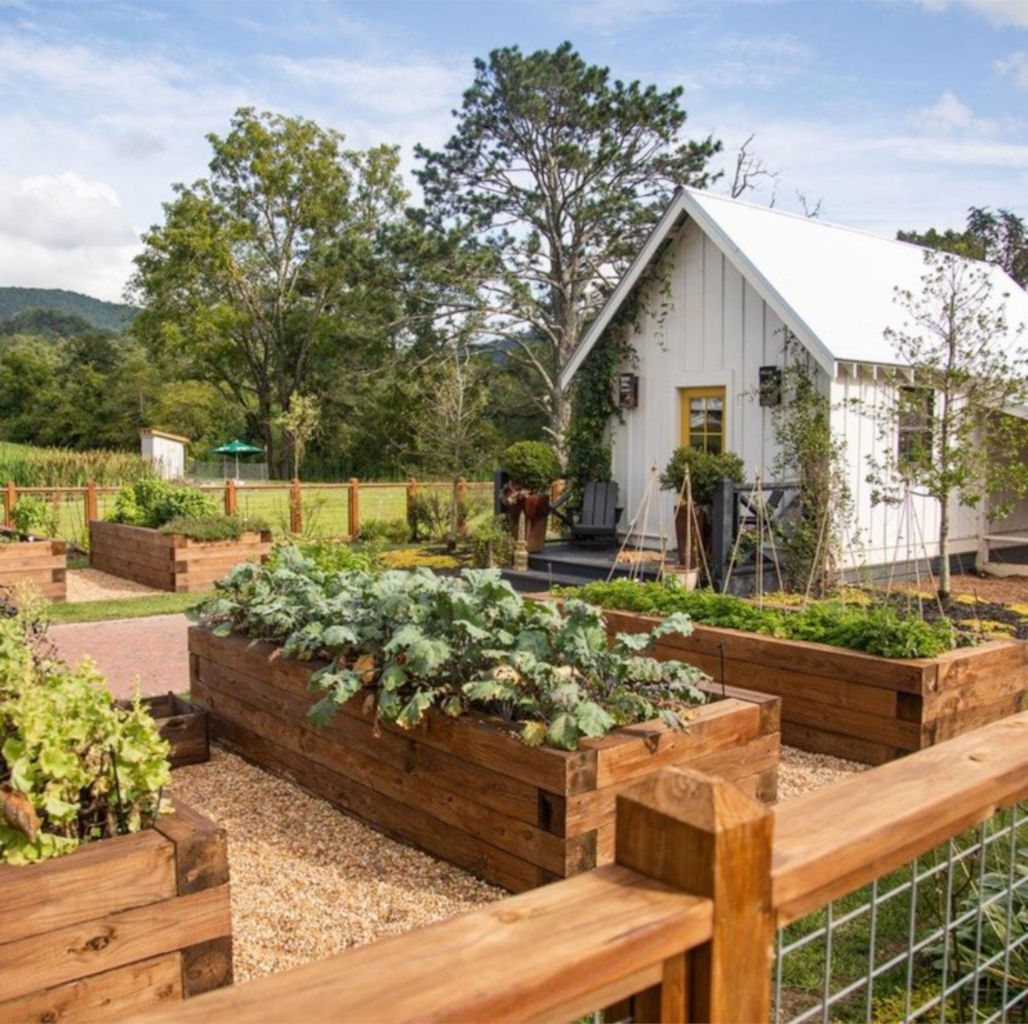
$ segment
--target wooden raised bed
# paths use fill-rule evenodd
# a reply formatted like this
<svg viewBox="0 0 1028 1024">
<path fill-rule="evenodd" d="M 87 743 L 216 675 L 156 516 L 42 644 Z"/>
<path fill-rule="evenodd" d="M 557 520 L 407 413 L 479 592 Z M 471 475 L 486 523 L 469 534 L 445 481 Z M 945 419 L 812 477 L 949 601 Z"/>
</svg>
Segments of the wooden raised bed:
<svg viewBox="0 0 1028 1024">
<path fill-rule="evenodd" d="M 152 529 L 91 519 L 90 524 L 90 563 L 97 569 L 159 589 L 177 592 L 194 592 L 206 590 L 234 566 L 243 561 L 265 561 L 271 549 L 271 531 L 245 533 L 235 540 L 201 541 L 176 534 L 168 534 Z"/>
<path fill-rule="evenodd" d="M 643 775 L 669 765 L 688 765 L 730 778 L 752 794 L 771 801 L 776 792 L 779 745 L 778 699 L 740 692 L 694 711 L 688 732 L 673 732 L 654 722 L 625 728 L 572 752 L 524 746 L 494 719 L 430 715 L 422 726 L 410 732 L 384 725 L 378 733 L 359 696 L 342 708 L 330 726 L 316 729 L 305 718 L 314 700 L 307 687 L 316 664 L 278 657 L 277 648 L 238 636 L 220 638 L 196 626 L 189 636 L 192 701 L 208 710 L 211 736 L 260 766 L 284 776 L 388 834 L 419 847 L 512 891 L 520 891 L 612 861 L 614 848 L 614 813 L 617 793 Z"/>
<path fill-rule="evenodd" d="M 66 543 L 61 540 L 37 540 L 0 543 L 0 586 L 11 586 L 23 583 L 31 583 L 50 601 L 66 601 Z"/>
<path fill-rule="evenodd" d="M 172 692 L 166 694 L 143 698 L 140 703 L 149 710 L 157 726 L 160 738 L 170 743 L 168 759 L 173 769 L 188 765 L 206 763 L 210 758 L 206 711 Z M 115 702 L 122 707 L 130 707 L 133 701 L 122 700 Z"/>
<path fill-rule="evenodd" d="M 780 639 L 736 630 L 696 625 L 690 637 L 670 635 L 656 642 L 654 657 L 690 662 L 720 681 L 723 664 L 724 682 L 781 696 L 782 742 L 804 749 L 877 765 L 951 738 L 1028 707 L 1028 644 L 1011 640 L 992 641 L 976 647 L 958 649 L 933 658 L 891 659 L 809 642 Z M 660 617 L 604 609 L 610 632 L 648 632 L 662 621 Z"/>
<path fill-rule="evenodd" d="M 3 925 L 0 935 L 0 1024 L 22 1024 L 26 1021 L 107 1021 L 128 1017 L 232 982 L 232 959 L 228 864 L 224 831 L 197 813 L 179 804 L 177 811 L 146 831 L 83 845 L 71 855 L 28 866 L 0 865 L 0 903 Z"/>
</svg>

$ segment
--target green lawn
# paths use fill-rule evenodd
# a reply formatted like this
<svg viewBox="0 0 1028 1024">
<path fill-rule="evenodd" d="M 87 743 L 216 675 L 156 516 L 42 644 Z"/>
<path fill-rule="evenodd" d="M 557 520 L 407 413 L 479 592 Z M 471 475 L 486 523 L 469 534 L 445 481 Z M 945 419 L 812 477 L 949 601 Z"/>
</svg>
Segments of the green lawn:
<svg viewBox="0 0 1028 1024">
<path fill-rule="evenodd" d="M 184 612 L 198 603 L 206 595 L 202 593 L 182 594 L 169 593 L 139 596 L 131 598 L 69 603 L 55 603 L 49 606 L 48 613 L 53 624 L 61 624 L 143 617 Z"/>
</svg>

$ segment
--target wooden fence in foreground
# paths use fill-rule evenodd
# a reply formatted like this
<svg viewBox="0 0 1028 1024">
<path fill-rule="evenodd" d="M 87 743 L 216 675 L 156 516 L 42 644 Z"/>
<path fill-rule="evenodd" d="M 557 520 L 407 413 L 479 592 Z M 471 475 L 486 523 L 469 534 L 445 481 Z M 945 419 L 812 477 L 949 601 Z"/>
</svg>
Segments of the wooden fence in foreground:
<svg viewBox="0 0 1028 1024">
<path fill-rule="evenodd" d="M 231 479 L 222 484 L 191 484 L 218 502 L 227 514 L 255 515 L 265 519 L 276 534 L 284 533 L 354 539 L 360 534 L 362 519 L 410 524 L 414 502 L 419 496 L 435 495 L 462 506 L 471 499 L 492 502 L 492 481 L 469 481 L 461 477 L 446 481 L 424 481 L 413 477 L 401 482 L 363 482 L 354 477 L 342 483 L 268 482 L 239 484 Z M 19 487 L 10 481 L 0 489 L 4 525 L 13 526 L 12 511 L 20 495 L 40 497 L 53 504 L 60 539 L 82 546 L 88 539 L 88 521 L 104 517 L 111 510 L 118 486 L 98 486 L 92 481 L 84 486 L 54 487 Z"/>
<path fill-rule="evenodd" d="M 156 1022 L 480 1021 L 571 1020 L 606 1007 L 605 1020 L 666 1021 L 768 1021 L 770 1012 L 772 940 L 775 930 L 869 883 L 1028 796 L 1028 716 L 1027 712 L 793 800 L 773 811 L 753 801 L 729 784 L 690 771 L 664 770 L 618 798 L 616 864 L 501 901 L 458 918 L 231 989 L 198 997 L 184 1006 L 138 1019 Z"/>
</svg>

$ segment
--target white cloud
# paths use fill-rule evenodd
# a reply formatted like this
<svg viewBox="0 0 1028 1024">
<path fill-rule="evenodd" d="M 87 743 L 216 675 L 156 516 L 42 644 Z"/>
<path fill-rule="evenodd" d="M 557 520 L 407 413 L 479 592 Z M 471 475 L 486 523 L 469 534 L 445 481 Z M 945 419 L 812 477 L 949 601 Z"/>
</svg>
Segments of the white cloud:
<svg viewBox="0 0 1028 1024">
<path fill-rule="evenodd" d="M 470 64 L 458 68 L 437 63 L 415 61 L 408 64 L 375 64 L 337 58 L 313 58 L 301 59 L 283 56 L 274 56 L 267 59 L 269 66 L 303 86 L 324 88 L 337 93 L 336 102 L 355 103 L 370 111 L 392 117 L 403 117 L 439 109 L 450 110 L 469 78 Z"/>
<path fill-rule="evenodd" d="M 953 91 L 945 90 L 934 104 L 921 110 L 916 119 L 919 125 L 928 132 L 939 132 L 945 134 L 970 132 L 987 134 L 995 129 L 994 122 L 974 117 L 972 109 L 960 101 Z"/>
<path fill-rule="evenodd" d="M 955 5 L 961 5 L 981 14 L 994 25 L 1011 25 L 1028 27 L 1028 2 L 1024 0 L 918 0 L 922 7 L 935 11 L 944 11 Z"/>
<path fill-rule="evenodd" d="M 661 18 L 672 13 L 677 6 L 674 0 L 574 0 L 570 2 L 546 4 L 547 12 L 558 21 L 572 27 L 607 33 L 618 29 L 637 26 L 643 22 Z"/>
<path fill-rule="evenodd" d="M 996 61 L 993 66 L 999 75 L 1009 75 L 1013 80 L 1016 86 L 1023 89 L 1028 89 L 1028 51 L 1019 51 L 1011 54 L 1007 57 Z"/>
<path fill-rule="evenodd" d="M 122 205 L 114 189 L 104 182 L 87 180 L 70 171 L 55 177 L 42 175 L 18 179 L 0 173 L 0 229 L 11 240 L 36 244 L 58 249 L 76 249 L 86 247 L 107 247 L 134 243 L 135 234 L 126 219 Z"/>
</svg>

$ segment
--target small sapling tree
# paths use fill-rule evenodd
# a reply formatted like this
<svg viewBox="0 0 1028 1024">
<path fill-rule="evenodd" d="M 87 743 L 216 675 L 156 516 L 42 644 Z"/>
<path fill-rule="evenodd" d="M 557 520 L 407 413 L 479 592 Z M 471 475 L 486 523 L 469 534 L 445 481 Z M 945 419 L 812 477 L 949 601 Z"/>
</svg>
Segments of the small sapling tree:
<svg viewBox="0 0 1028 1024">
<path fill-rule="evenodd" d="M 903 313 L 902 325 L 885 332 L 903 369 L 892 373 L 886 401 L 877 409 L 880 443 L 877 454 L 870 457 L 868 482 L 875 486 L 876 500 L 896 501 L 901 492 L 913 484 L 939 503 L 939 595 L 947 598 L 950 588 L 949 566 L 952 498 L 971 508 L 1000 493 L 1008 500 L 1028 493 L 1028 469 L 1021 456 L 1028 443 L 1028 423 L 1011 412 L 1028 404 L 1028 359 L 1021 343 L 1025 325 L 1009 325 L 1006 316 L 1007 293 L 997 292 L 994 271 L 946 253 L 927 251 L 920 292 L 896 289 L 895 300 Z M 1006 504 L 989 502 L 988 514 L 999 517 L 1009 508 Z"/>
<path fill-rule="evenodd" d="M 293 463 L 293 478 L 298 479 L 301 465 L 308 445 L 318 431 L 320 424 L 320 404 L 313 395 L 304 395 L 295 391 L 291 394 L 288 409 L 276 418 L 275 422 L 286 434 L 292 451 Z"/>
</svg>

